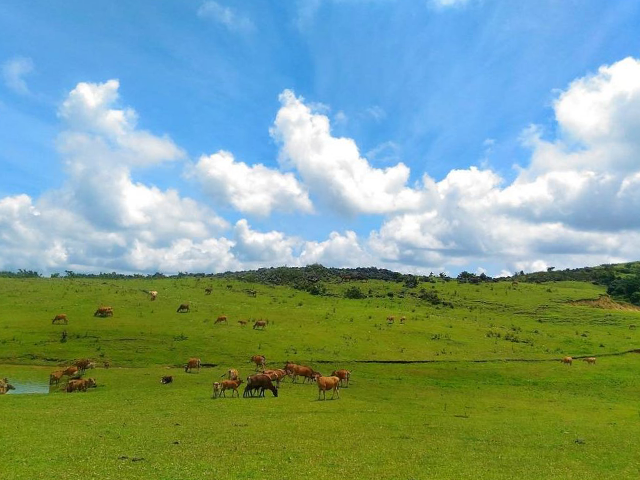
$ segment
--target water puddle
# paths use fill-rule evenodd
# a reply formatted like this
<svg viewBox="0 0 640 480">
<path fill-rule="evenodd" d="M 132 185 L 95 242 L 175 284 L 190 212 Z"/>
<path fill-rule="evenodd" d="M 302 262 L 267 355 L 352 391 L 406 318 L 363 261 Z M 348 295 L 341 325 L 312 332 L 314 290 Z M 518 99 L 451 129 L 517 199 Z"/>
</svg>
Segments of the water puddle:
<svg viewBox="0 0 640 480">
<path fill-rule="evenodd" d="M 38 382 L 20 381 L 11 379 L 9 383 L 15 387 L 15 390 L 10 390 L 6 393 L 7 395 L 26 394 L 48 394 L 50 387 L 48 383 Z"/>
</svg>

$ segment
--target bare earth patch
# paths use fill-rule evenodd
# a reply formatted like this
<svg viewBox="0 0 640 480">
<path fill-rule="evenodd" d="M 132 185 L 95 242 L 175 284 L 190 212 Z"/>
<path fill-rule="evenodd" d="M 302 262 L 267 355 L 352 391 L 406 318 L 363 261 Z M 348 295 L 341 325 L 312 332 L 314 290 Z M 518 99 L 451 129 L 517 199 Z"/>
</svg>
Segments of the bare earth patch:
<svg viewBox="0 0 640 480">
<path fill-rule="evenodd" d="M 608 309 L 612 310 L 635 311 L 640 311 L 640 307 L 631 304 L 618 302 L 614 301 L 609 295 L 601 295 L 598 299 L 594 300 L 585 299 L 583 300 L 571 301 L 567 302 L 572 305 L 587 306 L 595 308 Z"/>
</svg>

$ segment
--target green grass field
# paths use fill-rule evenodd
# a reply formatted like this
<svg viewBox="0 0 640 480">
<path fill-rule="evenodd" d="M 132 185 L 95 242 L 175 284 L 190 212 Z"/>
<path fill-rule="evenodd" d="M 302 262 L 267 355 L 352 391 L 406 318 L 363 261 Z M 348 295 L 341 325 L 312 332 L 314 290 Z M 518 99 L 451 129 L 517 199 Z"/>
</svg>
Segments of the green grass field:
<svg viewBox="0 0 640 480">
<path fill-rule="evenodd" d="M 374 281 L 327 286 L 337 296 L 319 297 L 291 289 L 215 279 L 104 280 L 61 279 L 0 279 L 0 375 L 15 383 L 47 383 L 49 372 L 84 356 L 112 366 L 88 371 L 100 386 L 87 392 L 0 396 L 1 445 L 0 456 L 6 478 L 120 478 L 197 479 L 203 478 L 548 479 L 626 479 L 640 476 L 640 457 L 635 441 L 640 433 L 640 354 L 617 354 L 640 347 L 637 330 L 628 327 L 640 323 L 640 313 L 569 305 L 567 301 L 599 297 L 603 288 L 580 282 L 533 284 L 492 283 L 477 285 L 438 282 L 417 287 L 434 290 L 455 308 L 433 306 L 411 295 L 401 284 Z M 352 370 L 352 386 L 341 389 L 339 400 L 317 401 L 317 386 L 283 383 L 279 397 L 211 399 L 211 385 L 230 367 L 238 368 L 243 378 L 254 371 L 248 359 L 256 353 L 266 355 L 268 366 L 281 367 L 286 360 L 309 365 L 327 375 L 336 367 Z M 213 366 L 186 375 L 181 366 L 192 355 Z M 564 355 L 599 357 L 594 367 L 577 360 L 570 367 L 557 361 Z M 264 318 L 271 322 L 264 331 L 239 326 L 236 320 Z M 341 292 L 355 284 L 370 297 L 360 300 L 343 299 Z M 96 319 L 92 314 L 100 304 L 114 306 L 114 317 Z M 69 315 L 69 325 L 51 325 L 51 319 L 60 312 Z M 406 325 L 387 325 L 387 315 L 406 316 Z M 191 313 L 176 314 L 179 303 L 191 302 Z M 152 303 L 142 290 L 158 290 L 158 299 Z M 159 378 L 170 373 L 175 383 L 161 386 Z M 220 314 L 229 316 L 229 325 L 213 323 Z M 207 286 L 214 287 L 211 296 L 203 293 Z"/>
</svg>

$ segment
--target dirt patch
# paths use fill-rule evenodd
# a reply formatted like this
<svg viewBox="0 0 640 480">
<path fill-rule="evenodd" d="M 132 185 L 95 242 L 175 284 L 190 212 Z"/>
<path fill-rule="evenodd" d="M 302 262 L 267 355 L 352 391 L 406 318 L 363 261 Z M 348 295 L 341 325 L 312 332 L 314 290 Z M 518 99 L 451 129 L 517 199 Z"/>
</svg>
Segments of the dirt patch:
<svg viewBox="0 0 640 480">
<path fill-rule="evenodd" d="M 610 296 L 605 294 L 600 296 L 597 300 L 587 299 L 567 302 L 571 305 L 586 306 L 594 308 L 606 309 L 611 310 L 634 311 L 640 311 L 640 307 L 631 304 L 614 301 Z"/>
</svg>

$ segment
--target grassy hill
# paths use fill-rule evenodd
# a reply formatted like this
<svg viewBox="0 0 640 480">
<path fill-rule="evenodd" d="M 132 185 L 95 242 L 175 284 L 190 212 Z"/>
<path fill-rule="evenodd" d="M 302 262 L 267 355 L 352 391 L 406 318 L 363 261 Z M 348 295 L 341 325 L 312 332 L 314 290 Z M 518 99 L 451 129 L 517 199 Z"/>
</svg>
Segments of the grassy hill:
<svg viewBox="0 0 640 480">
<path fill-rule="evenodd" d="M 632 478 L 640 469 L 633 438 L 639 434 L 638 407 L 640 354 L 619 354 L 640 348 L 640 312 L 627 308 L 593 308 L 618 305 L 611 300 L 599 301 L 608 287 L 587 281 L 551 281 L 527 277 L 512 281 L 458 281 L 437 277 L 416 277 L 371 270 L 378 278 L 315 269 L 314 273 L 276 269 L 239 275 L 115 278 L 73 276 L 61 278 L 0 278 L 0 374 L 15 383 L 46 382 L 50 371 L 84 356 L 112 366 L 89 371 L 100 386 L 86 393 L 37 395 L 0 396 L 0 421 L 12 439 L 0 453 L 0 461 L 13 478 L 35 478 L 56 472 L 54 478 L 317 478 L 563 478 Z M 286 360 L 309 365 L 327 375 L 337 367 L 353 371 L 353 385 L 340 391 L 340 400 L 318 402 L 316 386 L 284 383 L 277 399 L 211 399 L 211 385 L 230 367 L 238 368 L 244 378 L 254 370 L 248 359 L 257 352 L 266 356 L 269 367 L 281 367 Z M 194 355 L 210 366 L 197 374 L 185 374 L 180 365 Z M 579 361 L 568 367 L 557 361 L 565 355 L 599 357 L 595 367 Z M 98 318 L 92 314 L 101 304 L 114 307 L 114 317 Z M 250 328 L 254 319 L 270 320 L 264 332 Z M 66 312 L 69 325 L 51 325 L 52 318 Z M 191 313 L 176 313 L 179 303 L 191 302 Z M 174 384 L 160 385 L 159 377 L 174 374 Z M 228 325 L 213 323 L 222 313 L 230 318 Z M 157 301 L 149 301 L 148 290 L 159 291 Z M 388 315 L 397 317 L 393 325 L 386 324 Z M 249 326 L 241 327 L 237 320 L 249 320 Z"/>
</svg>

